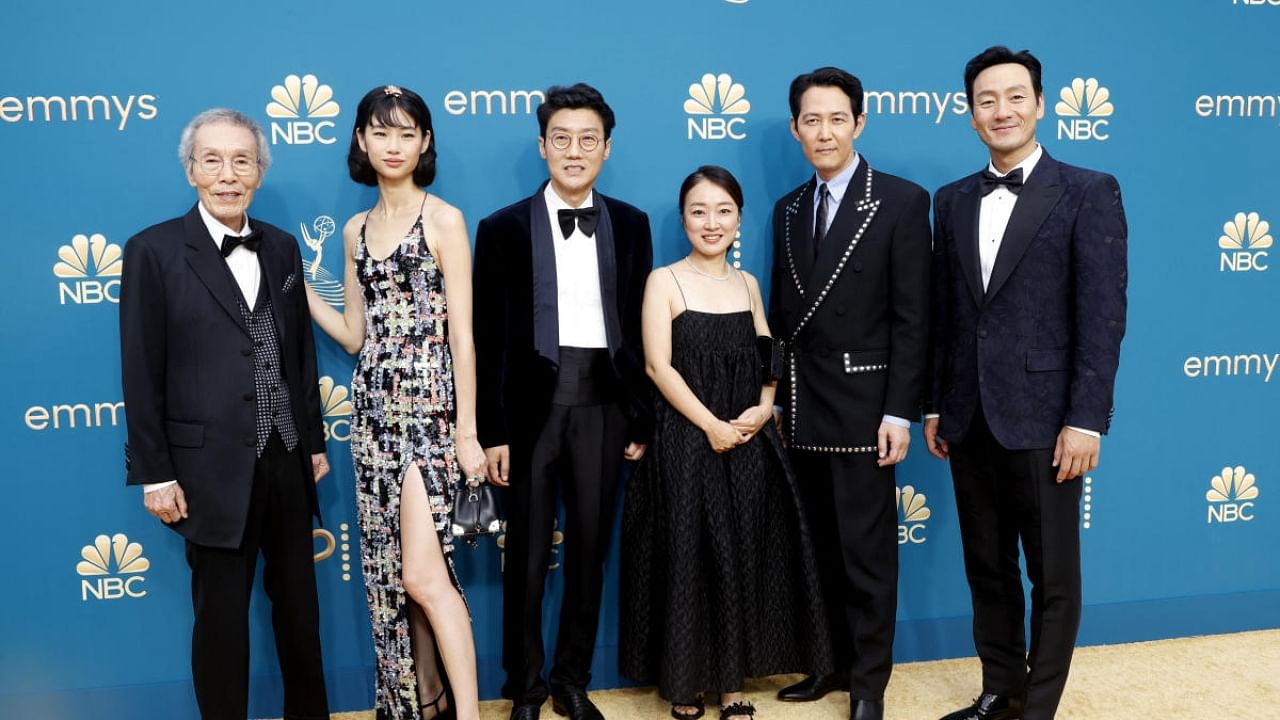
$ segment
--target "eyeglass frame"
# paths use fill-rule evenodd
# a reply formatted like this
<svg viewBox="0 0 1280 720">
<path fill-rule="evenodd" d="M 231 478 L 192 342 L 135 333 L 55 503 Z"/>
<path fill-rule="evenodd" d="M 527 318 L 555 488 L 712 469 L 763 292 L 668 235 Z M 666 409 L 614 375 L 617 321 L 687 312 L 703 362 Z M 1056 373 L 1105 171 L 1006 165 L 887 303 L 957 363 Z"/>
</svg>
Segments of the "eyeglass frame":
<svg viewBox="0 0 1280 720">
<path fill-rule="evenodd" d="M 563 152 L 569 150 L 576 141 L 582 152 L 587 153 L 591 153 L 598 149 L 606 141 L 593 132 L 589 132 L 578 135 L 575 135 L 566 131 L 561 130 L 550 133 L 547 137 L 546 141 L 548 145 L 558 151 Z M 562 147 L 555 142 L 555 137 L 565 137 L 569 139 Z M 593 140 L 593 143 L 589 149 L 583 141 Z"/>
<path fill-rule="evenodd" d="M 239 177 L 250 177 L 261 172 L 261 162 L 258 158 L 242 155 L 238 155 L 229 159 L 216 155 L 208 155 L 198 160 L 194 154 L 188 157 L 192 167 L 199 170 L 208 177 L 216 177 L 220 175 L 227 164 L 231 164 L 233 174 Z M 242 172 L 235 164 L 239 160 L 247 160 L 251 165 Z M 218 163 L 217 168 L 211 171 L 204 161 L 216 159 Z"/>
</svg>

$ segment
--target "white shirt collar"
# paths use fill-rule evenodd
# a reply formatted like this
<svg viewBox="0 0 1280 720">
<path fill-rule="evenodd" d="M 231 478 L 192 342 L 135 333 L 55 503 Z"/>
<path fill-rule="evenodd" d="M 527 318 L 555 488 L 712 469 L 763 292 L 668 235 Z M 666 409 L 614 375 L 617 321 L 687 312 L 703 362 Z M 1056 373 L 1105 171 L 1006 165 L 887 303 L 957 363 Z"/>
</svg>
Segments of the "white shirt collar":
<svg viewBox="0 0 1280 720">
<path fill-rule="evenodd" d="M 251 231 L 247 214 L 240 231 L 234 231 L 212 216 L 200 201 L 198 207 L 201 217 L 216 246 L 221 250 L 223 239 L 225 235 L 239 236 L 243 237 L 249 235 Z"/>
<path fill-rule="evenodd" d="M 543 193 L 549 212 L 552 216 L 553 222 L 555 219 L 555 212 L 561 209 L 578 209 L 571 205 L 557 194 L 550 183 L 548 183 Z M 593 206 L 594 200 L 594 188 L 587 196 L 582 205 L 578 206 L 584 208 Z"/>
<path fill-rule="evenodd" d="M 1043 148 L 1038 143 L 1031 154 L 1013 168 L 1011 168 L 1009 172 L 1019 168 L 1023 169 L 1023 180 L 1024 184 L 1028 180 L 1029 176 L 1043 154 Z M 990 160 L 987 169 L 997 177 L 1002 177 L 1009 173 L 1003 173 L 996 169 L 993 163 Z"/>
<path fill-rule="evenodd" d="M 849 166 L 829 181 L 825 181 L 815 172 L 815 179 L 817 185 L 826 184 L 832 200 L 839 204 L 860 164 L 860 155 L 855 152 L 854 157 Z M 815 187 L 815 197 L 817 192 Z"/>
</svg>

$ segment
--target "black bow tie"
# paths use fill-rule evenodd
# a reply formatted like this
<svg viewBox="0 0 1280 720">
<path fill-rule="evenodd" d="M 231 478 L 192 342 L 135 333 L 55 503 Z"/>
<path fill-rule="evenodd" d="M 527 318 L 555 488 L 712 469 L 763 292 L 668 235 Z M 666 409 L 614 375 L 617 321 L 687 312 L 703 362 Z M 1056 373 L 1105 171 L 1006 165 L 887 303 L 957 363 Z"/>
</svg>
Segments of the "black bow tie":
<svg viewBox="0 0 1280 720">
<path fill-rule="evenodd" d="M 229 256 L 235 248 L 242 245 L 247 249 L 254 252 L 259 250 L 262 240 L 262 233 L 261 229 L 255 229 L 246 236 L 225 235 L 221 247 L 221 255 L 225 258 Z"/>
<path fill-rule="evenodd" d="M 573 232 L 576 225 L 583 235 L 589 237 L 593 235 L 598 224 L 600 212 L 599 207 L 589 207 L 576 209 L 558 209 L 558 221 L 564 238 L 568 239 Z"/>
<path fill-rule="evenodd" d="M 1004 186 L 1012 193 L 1016 195 L 1020 193 L 1024 182 L 1022 168 L 1016 168 L 1006 175 L 1002 176 L 997 176 L 988 170 L 983 170 L 979 181 L 983 197 L 992 192 L 999 186 Z"/>
</svg>

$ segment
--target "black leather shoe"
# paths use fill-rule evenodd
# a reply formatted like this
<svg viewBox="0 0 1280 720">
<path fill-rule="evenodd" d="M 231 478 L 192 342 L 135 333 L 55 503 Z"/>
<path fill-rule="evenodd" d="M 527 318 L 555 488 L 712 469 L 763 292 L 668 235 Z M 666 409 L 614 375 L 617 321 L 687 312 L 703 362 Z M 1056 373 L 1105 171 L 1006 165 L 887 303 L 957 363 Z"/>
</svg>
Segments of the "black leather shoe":
<svg viewBox="0 0 1280 720">
<path fill-rule="evenodd" d="M 833 673 L 825 676 L 808 676 L 800 682 L 784 688 L 778 691 L 777 696 L 779 700 L 793 702 L 806 702 L 819 700 L 827 694 L 837 690 L 848 691 L 849 687 L 848 673 Z"/>
<path fill-rule="evenodd" d="M 852 700 L 850 720 L 883 720 L 884 710 L 884 704 L 882 700 L 868 700 L 859 699 Z"/>
<path fill-rule="evenodd" d="M 513 705 L 509 720 L 539 720 L 541 705 L 527 704 Z"/>
<path fill-rule="evenodd" d="M 552 709 L 559 715 L 566 715 L 572 720 L 604 720 L 603 716 L 598 709 L 590 700 L 586 692 L 578 689 L 571 689 L 552 697 Z"/>
<path fill-rule="evenodd" d="M 940 720 L 1015 720 L 1021 716 L 1023 707 L 1022 699 L 990 693 L 984 693 L 970 706 L 946 715 Z"/>
</svg>

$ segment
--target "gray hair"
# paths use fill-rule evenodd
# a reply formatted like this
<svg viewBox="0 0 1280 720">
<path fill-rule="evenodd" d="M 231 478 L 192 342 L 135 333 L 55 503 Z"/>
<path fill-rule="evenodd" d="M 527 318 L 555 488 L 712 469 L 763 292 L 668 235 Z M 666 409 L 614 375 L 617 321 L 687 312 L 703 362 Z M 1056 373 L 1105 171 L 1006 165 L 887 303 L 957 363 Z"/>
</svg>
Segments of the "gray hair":
<svg viewBox="0 0 1280 720">
<path fill-rule="evenodd" d="M 180 160 L 185 170 L 192 161 L 194 138 L 199 129 L 207 124 L 225 123 L 247 129 L 253 134 L 257 142 L 258 163 L 261 170 L 265 171 L 271 163 L 269 144 L 263 130 L 254 119 L 236 110 L 227 108 L 213 108 L 200 113 L 189 122 L 182 132 L 178 152 Z"/>
</svg>

